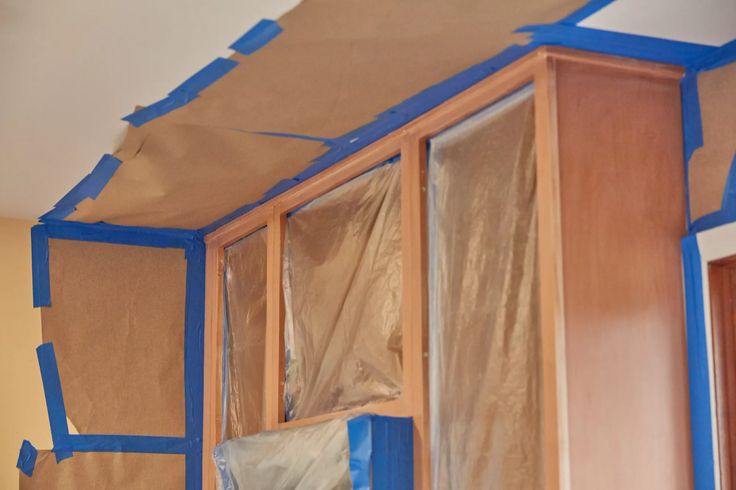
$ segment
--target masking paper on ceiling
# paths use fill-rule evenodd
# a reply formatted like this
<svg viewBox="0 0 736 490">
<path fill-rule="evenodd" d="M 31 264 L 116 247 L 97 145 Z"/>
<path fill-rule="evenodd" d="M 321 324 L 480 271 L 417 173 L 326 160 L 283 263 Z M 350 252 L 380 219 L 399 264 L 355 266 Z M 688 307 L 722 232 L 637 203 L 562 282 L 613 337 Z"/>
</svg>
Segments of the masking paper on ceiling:
<svg viewBox="0 0 736 490">
<path fill-rule="evenodd" d="M 736 81 L 736 62 L 714 70 L 698 73 L 698 90 L 700 103 L 703 141 L 703 146 L 694 152 L 689 163 L 689 191 L 692 221 L 693 220 L 721 209 L 722 200 L 730 168 L 736 152 Z"/>
<path fill-rule="evenodd" d="M 284 393 L 287 419 L 302 418 L 396 398 L 402 390 L 401 287 L 400 163 L 383 165 L 339 187 L 297 211 L 287 219 L 284 250 L 283 287 L 285 306 L 285 343 L 287 363 Z"/>
<path fill-rule="evenodd" d="M 146 490 L 150 489 L 173 490 L 183 490 L 185 486 L 185 459 L 184 455 L 124 453 L 92 453 L 78 452 L 72 457 L 57 464 L 54 454 L 48 450 L 39 450 L 32 478 L 20 473 L 19 490 Z"/>
<path fill-rule="evenodd" d="M 185 436 L 184 369 L 184 334 L 186 263 L 183 250 L 52 239 L 49 243 L 49 260 L 51 305 L 41 309 L 43 342 L 52 342 L 55 350 L 67 416 L 80 434 L 115 434 L 173 436 Z"/>
<path fill-rule="evenodd" d="M 428 187 L 429 263 L 430 421 L 433 489 L 541 489 L 543 485 L 541 422 L 541 368 L 536 249 L 537 241 L 535 185 L 536 181 L 533 94 L 527 88 L 430 140 Z"/>
<path fill-rule="evenodd" d="M 264 227 L 225 249 L 224 279 L 225 283 L 225 358 L 223 430 L 223 439 L 230 439 L 254 434 L 264 429 L 264 382 L 266 327 L 266 274 L 267 232 Z"/>
<path fill-rule="evenodd" d="M 279 20 L 284 32 L 251 55 L 232 54 L 238 65 L 185 106 L 131 130 L 116 155 L 123 163 L 96 200 L 85 199 L 67 219 L 88 222 L 102 221 L 125 225 L 203 228 L 244 205 L 258 201 L 269 188 L 309 168 L 311 160 L 329 150 L 321 142 L 288 137 L 258 135 L 253 132 L 272 132 L 332 139 L 372 122 L 375 117 L 393 106 L 450 77 L 503 51 L 509 45 L 526 42 L 526 36 L 512 33 L 518 26 L 554 22 L 584 4 L 586 0 L 545 0 L 510 2 L 503 0 L 410 0 L 406 1 L 306 0 Z"/>
<path fill-rule="evenodd" d="M 302 427 L 261 433 L 247 437 L 225 441 L 214 448 L 214 459 L 218 472 L 218 490 L 269 490 L 316 489 L 349 490 L 353 488 L 350 476 L 350 445 L 347 422 L 343 417 L 326 422 Z"/>
</svg>

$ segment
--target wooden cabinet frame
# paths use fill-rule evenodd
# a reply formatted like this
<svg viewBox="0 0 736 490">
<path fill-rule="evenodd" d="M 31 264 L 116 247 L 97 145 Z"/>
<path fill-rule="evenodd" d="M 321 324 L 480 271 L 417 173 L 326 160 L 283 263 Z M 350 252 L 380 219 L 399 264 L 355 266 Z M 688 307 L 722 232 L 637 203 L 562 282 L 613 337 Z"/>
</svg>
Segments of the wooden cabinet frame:
<svg viewBox="0 0 736 490">
<path fill-rule="evenodd" d="M 366 412 L 413 417 L 415 426 L 415 487 L 429 489 L 429 434 L 428 391 L 426 190 L 426 143 L 429 138 L 530 83 L 534 84 L 535 121 L 537 153 L 537 186 L 542 347 L 543 422 L 545 489 L 569 488 L 564 323 L 561 252 L 556 87 L 556 61 L 563 59 L 585 64 L 609 66 L 617 69 L 678 77 L 682 73 L 673 67 L 555 48 L 540 48 L 337 164 L 207 235 L 205 239 L 207 248 L 203 489 L 215 489 L 215 470 L 210 454 L 219 440 L 221 422 L 222 310 L 223 259 L 224 248 L 265 225 L 268 234 L 267 313 L 265 384 L 266 429 L 277 429 L 313 423 L 338 415 L 331 414 L 285 422 L 283 416 L 284 345 L 283 338 L 284 307 L 281 288 L 282 260 L 285 218 L 288 213 L 393 157 L 401 155 L 401 215 L 402 265 L 403 393 L 399 399 L 341 412 Z"/>
</svg>

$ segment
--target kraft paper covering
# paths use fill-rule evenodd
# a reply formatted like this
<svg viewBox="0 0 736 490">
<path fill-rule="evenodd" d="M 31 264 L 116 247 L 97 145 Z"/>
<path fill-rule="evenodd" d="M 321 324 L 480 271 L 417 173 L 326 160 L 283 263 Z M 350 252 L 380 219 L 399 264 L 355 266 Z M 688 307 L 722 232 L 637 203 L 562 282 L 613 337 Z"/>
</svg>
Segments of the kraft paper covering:
<svg viewBox="0 0 736 490">
<path fill-rule="evenodd" d="M 731 64 L 711 71 L 703 72 L 698 75 L 698 90 L 700 102 L 703 136 L 703 146 L 694 152 L 689 164 L 690 184 L 691 216 L 693 220 L 720 209 L 728 175 L 736 150 L 736 76 L 736 64 Z"/>
<path fill-rule="evenodd" d="M 266 271 L 267 233 L 265 228 L 244 238 L 226 249 L 225 258 L 226 344 L 226 371 L 224 391 L 226 395 L 223 422 L 223 438 L 228 439 L 254 434 L 264 429 L 264 379 L 266 323 Z"/>
<path fill-rule="evenodd" d="M 312 159 L 328 150 L 321 143 L 288 137 L 259 136 L 251 132 L 267 131 L 327 138 L 340 136 L 371 122 L 379 114 L 427 88 L 496 55 L 511 44 L 526 42 L 526 36 L 512 33 L 519 26 L 554 22 L 584 4 L 584 0 L 538 0 L 534 2 L 417 0 L 402 1 L 306 0 L 279 20 L 284 32 L 249 57 L 235 53 L 230 57 L 240 64 L 185 106 L 130 131 L 117 156 L 124 162 L 96 200 L 84 200 L 67 219 L 88 222 L 106 221 L 113 224 L 191 228 L 203 227 L 245 204 L 257 201 L 264 192 L 281 180 L 292 177 L 309 166 Z"/>
<path fill-rule="evenodd" d="M 43 341 L 54 345 L 68 418 L 81 434 L 117 434 L 171 436 L 184 436 L 184 321 L 186 264 L 183 250 L 50 239 L 49 246 L 51 305 L 41 309 Z"/>
<path fill-rule="evenodd" d="M 301 418 L 364 405 L 370 402 L 392 399 L 400 395 L 402 386 L 400 307 L 401 296 L 400 165 L 396 163 L 380 167 L 339 187 L 299 210 L 287 219 L 283 271 L 283 287 L 285 303 L 285 343 L 288 360 L 284 393 L 287 419 Z"/>
<path fill-rule="evenodd" d="M 185 490 L 185 459 L 184 455 L 124 453 L 90 453 L 78 452 L 72 457 L 57 464 L 53 452 L 40 449 L 32 478 L 20 473 L 20 490 Z"/>
<path fill-rule="evenodd" d="M 343 417 L 322 423 L 308 426 L 261 433 L 247 437 L 229 440 L 217 446 L 214 451 L 215 464 L 218 469 L 218 490 L 224 490 L 309 490 L 316 489 L 349 490 L 353 488 L 350 476 L 350 449 L 347 422 Z"/>
<path fill-rule="evenodd" d="M 432 485 L 434 489 L 540 489 L 544 486 L 541 453 L 541 373 L 536 238 L 534 113 L 531 89 L 524 90 L 430 140 L 429 190 L 430 382 Z"/>
</svg>

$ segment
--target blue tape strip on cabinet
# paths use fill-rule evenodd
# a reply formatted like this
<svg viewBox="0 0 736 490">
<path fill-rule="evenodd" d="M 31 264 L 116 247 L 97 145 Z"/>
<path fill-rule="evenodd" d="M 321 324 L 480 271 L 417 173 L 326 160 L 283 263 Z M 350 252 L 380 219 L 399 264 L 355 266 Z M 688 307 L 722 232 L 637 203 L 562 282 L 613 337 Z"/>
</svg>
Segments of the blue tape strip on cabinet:
<svg viewBox="0 0 736 490">
<path fill-rule="evenodd" d="M 347 421 L 350 455 L 349 462 L 351 479 L 354 490 L 370 490 L 371 486 L 371 459 L 373 452 L 372 448 L 371 425 L 371 415 L 361 415 Z"/>
<path fill-rule="evenodd" d="M 37 307 L 50 306 L 50 301 L 49 257 L 48 248 L 48 234 L 45 225 L 35 225 L 31 230 L 32 281 L 33 287 L 33 306 Z"/>
<path fill-rule="evenodd" d="M 374 489 L 414 489 L 413 474 L 414 462 L 413 439 L 413 420 L 409 417 L 391 417 L 376 415 L 372 417 L 372 446 L 374 455 L 372 463 L 372 483 Z"/>
<path fill-rule="evenodd" d="M 32 477 L 37 458 L 37 449 L 27 440 L 23 440 L 20 450 L 16 466 L 22 472 L 29 477 Z"/>
<path fill-rule="evenodd" d="M 68 448 L 67 438 L 69 434 L 65 407 L 55 353 L 52 343 L 44 343 L 37 348 L 37 354 L 42 380 L 53 445 L 57 463 L 73 455 Z"/>
<path fill-rule="evenodd" d="M 235 60 L 223 58 L 217 58 L 169 93 L 167 97 L 122 118 L 136 128 L 148 122 L 183 106 L 192 100 L 198 97 L 200 92 L 232 70 L 239 63 Z"/>
<path fill-rule="evenodd" d="M 710 390 L 707 344 L 703 298 L 701 259 L 696 236 L 688 236 L 682 239 L 682 246 L 687 326 L 687 345 L 692 442 L 695 490 L 715 490 L 715 483 L 713 469 L 713 447 L 711 419 Z"/>
<path fill-rule="evenodd" d="M 122 161 L 111 155 L 105 153 L 91 172 L 86 176 L 60 200 L 55 204 L 53 209 L 40 217 L 39 220 L 44 221 L 54 219 L 63 219 L 76 210 L 76 206 L 82 201 L 87 198 L 92 199 L 96 199 L 102 190 L 116 172 Z"/>
<path fill-rule="evenodd" d="M 281 33 L 283 30 L 276 20 L 262 19 L 252 28 L 232 44 L 228 47 L 244 55 L 250 55 L 267 44 Z"/>
</svg>

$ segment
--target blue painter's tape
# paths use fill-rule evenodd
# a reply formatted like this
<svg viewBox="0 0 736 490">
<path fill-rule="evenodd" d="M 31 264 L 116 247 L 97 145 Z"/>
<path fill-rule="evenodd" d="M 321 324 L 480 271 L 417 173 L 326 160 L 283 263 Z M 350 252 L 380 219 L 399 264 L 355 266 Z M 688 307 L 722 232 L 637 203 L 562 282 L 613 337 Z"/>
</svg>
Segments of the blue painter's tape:
<svg viewBox="0 0 736 490">
<path fill-rule="evenodd" d="M 65 437 L 61 449 L 71 452 L 109 452 L 175 454 L 188 454 L 198 442 L 184 437 L 139 436 L 133 435 L 105 435 L 71 434 Z"/>
<path fill-rule="evenodd" d="M 217 58 L 169 93 L 167 97 L 122 118 L 137 128 L 154 119 L 180 108 L 199 96 L 199 93 L 233 69 L 238 63 L 234 60 L 222 58 Z"/>
<path fill-rule="evenodd" d="M 687 326 L 687 343 L 691 420 L 691 432 L 693 452 L 694 480 L 696 490 L 715 490 L 715 481 L 713 471 L 713 456 L 710 396 L 710 388 L 703 294 L 701 259 L 696 236 L 687 236 L 682 241 L 683 262 Z"/>
<path fill-rule="evenodd" d="M 31 228 L 32 277 L 33 287 L 33 306 L 37 307 L 50 306 L 50 301 L 49 259 L 48 248 L 48 234 L 44 225 L 37 225 Z"/>
<path fill-rule="evenodd" d="M 710 46 L 643 36 L 619 33 L 562 24 L 525 26 L 516 31 L 532 33 L 532 46 L 555 45 L 587 50 L 611 55 L 679 65 L 687 67 L 696 66 L 700 60 L 714 53 L 718 48 Z"/>
<path fill-rule="evenodd" d="M 685 160 L 688 162 L 695 150 L 703 146 L 702 124 L 698 90 L 697 74 L 689 69 L 681 80 L 681 94 L 683 117 L 683 129 Z"/>
<path fill-rule="evenodd" d="M 411 418 L 402 418 L 373 415 L 372 420 L 372 446 L 374 456 L 372 462 L 372 484 L 374 489 L 413 489 L 413 423 Z"/>
<path fill-rule="evenodd" d="M 44 228 L 49 238 L 74 240 L 165 248 L 182 248 L 186 250 L 191 249 L 196 241 L 201 241 L 202 235 L 196 231 L 171 228 L 153 228 L 121 226 L 102 223 L 84 223 L 68 221 L 57 221 L 53 220 L 36 226 Z"/>
<path fill-rule="evenodd" d="M 86 176 L 60 200 L 56 203 L 53 209 L 39 218 L 42 221 L 53 219 L 64 219 L 75 210 L 77 205 L 86 198 L 92 199 L 96 199 L 104 187 L 116 172 L 122 161 L 111 155 L 105 154 L 99 161 L 94 168 L 91 173 Z"/>
<path fill-rule="evenodd" d="M 615 0 L 592 0 L 577 10 L 560 20 L 558 23 L 569 25 L 575 25 L 585 19 L 612 3 Z"/>
<path fill-rule="evenodd" d="M 347 422 L 349 439 L 350 457 L 349 462 L 351 479 L 354 490 L 370 490 L 371 486 L 371 459 L 373 452 L 372 448 L 371 425 L 371 415 L 362 415 L 351 419 Z"/>
<path fill-rule="evenodd" d="M 186 455 L 186 490 L 196 490 L 201 487 L 202 475 L 203 402 L 204 382 L 204 322 L 205 300 L 205 263 L 206 249 L 202 239 L 193 241 L 187 255 L 186 291 L 184 363 L 185 400 L 186 416 L 185 422 L 187 439 L 198 442 Z"/>
<path fill-rule="evenodd" d="M 124 120 L 128 122 L 135 127 L 139 127 L 148 122 L 175 110 L 185 105 L 198 95 L 193 95 L 177 93 L 166 97 L 152 104 L 134 112 L 122 118 Z"/>
<path fill-rule="evenodd" d="M 718 48 L 711 54 L 701 59 L 695 68 L 699 71 L 703 71 L 715 69 L 726 65 L 736 61 L 736 39 L 731 41 Z"/>
<path fill-rule="evenodd" d="M 16 467 L 29 477 L 33 477 L 32 476 L 37 458 L 37 449 L 27 440 L 23 440 L 19 453 Z"/>
<path fill-rule="evenodd" d="M 276 21 L 268 19 L 263 19 L 231 45 L 228 47 L 231 49 L 245 55 L 250 55 L 267 44 L 281 33 L 283 30 Z"/>
<path fill-rule="evenodd" d="M 203 90 L 222 77 L 238 65 L 237 61 L 231 59 L 221 58 L 217 58 L 205 67 L 178 86 L 178 87 L 171 91 L 169 95 L 181 94 L 193 98 Z"/>
<path fill-rule="evenodd" d="M 37 348 L 37 354 L 42 380 L 54 450 L 58 462 L 72 456 L 72 452 L 64 448 L 68 447 L 67 439 L 69 434 L 60 378 L 54 349 L 52 343 L 44 343 Z"/>
</svg>

